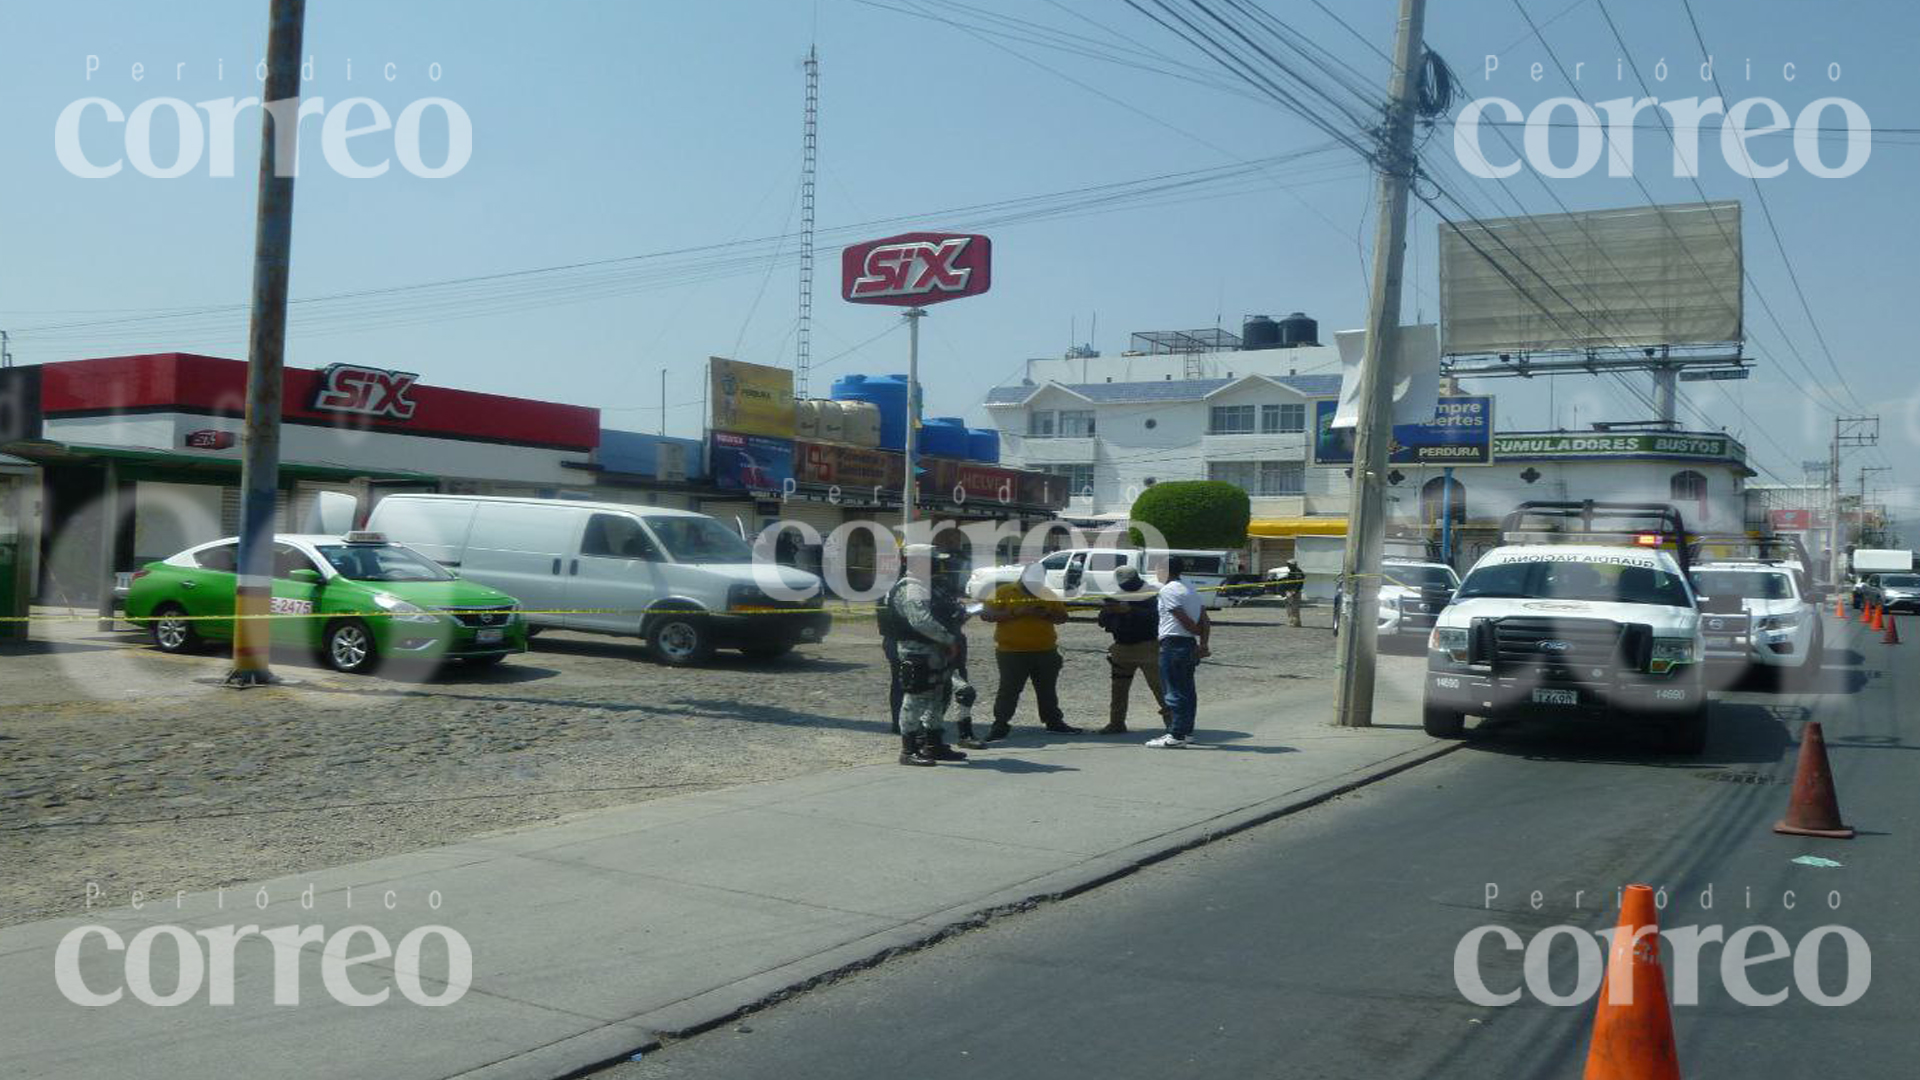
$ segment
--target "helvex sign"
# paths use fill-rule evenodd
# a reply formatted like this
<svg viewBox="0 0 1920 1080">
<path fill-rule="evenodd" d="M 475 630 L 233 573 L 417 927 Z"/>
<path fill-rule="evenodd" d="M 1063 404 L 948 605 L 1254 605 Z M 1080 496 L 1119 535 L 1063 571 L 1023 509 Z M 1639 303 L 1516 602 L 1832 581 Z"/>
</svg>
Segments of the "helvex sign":
<svg viewBox="0 0 1920 1080">
<path fill-rule="evenodd" d="M 856 244 L 843 249 L 842 298 L 850 302 L 912 307 L 985 293 L 991 284 L 991 242 L 985 235 L 915 232 Z"/>
</svg>

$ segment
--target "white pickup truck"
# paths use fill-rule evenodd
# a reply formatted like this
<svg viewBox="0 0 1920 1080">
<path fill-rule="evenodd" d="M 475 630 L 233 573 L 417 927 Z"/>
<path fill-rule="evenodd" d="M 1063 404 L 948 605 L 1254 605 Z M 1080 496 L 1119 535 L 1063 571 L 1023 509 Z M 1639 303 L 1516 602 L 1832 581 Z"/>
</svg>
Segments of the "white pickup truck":
<svg viewBox="0 0 1920 1080">
<path fill-rule="evenodd" d="M 1487 553 L 1471 569 L 1429 636 L 1423 727 L 1432 736 L 1459 737 L 1466 716 L 1526 715 L 1573 721 L 1606 721 L 1655 728 L 1674 752 L 1697 753 L 1704 747 L 1708 725 L 1708 695 L 1701 668 L 1705 657 L 1704 617 L 1743 615 L 1738 597 L 1717 598 L 1703 609 L 1688 580 L 1685 524 L 1677 510 L 1665 504 L 1583 502 L 1523 502 L 1503 523 L 1503 545 Z"/>
</svg>

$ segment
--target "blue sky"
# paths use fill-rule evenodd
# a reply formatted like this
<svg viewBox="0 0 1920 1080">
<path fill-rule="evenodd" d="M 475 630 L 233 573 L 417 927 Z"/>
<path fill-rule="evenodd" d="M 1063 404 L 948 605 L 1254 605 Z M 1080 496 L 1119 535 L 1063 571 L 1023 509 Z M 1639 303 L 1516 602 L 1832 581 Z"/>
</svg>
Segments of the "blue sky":
<svg viewBox="0 0 1920 1080">
<path fill-rule="evenodd" d="M 311 0 L 307 19 L 308 97 L 372 96 L 394 114 L 422 96 L 455 100 L 473 120 L 474 157 L 456 177 L 346 180 L 323 167 L 312 121 L 297 198 L 293 294 L 314 297 L 679 250 L 789 233 L 796 225 L 803 54 L 816 41 L 822 55 L 819 217 L 824 239 L 815 325 L 816 389 L 840 373 L 902 370 L 906 343 L 890 312 L 837 300 L 837 227 L 903 215 L 930 229 L 974 223 L 936 211 L 1309 150 L 1327 137 L 1273 103 L 1048 47 L 982 37 L 996 13 L 1119 47 L 1157 51 L 1217 83 L 1225 77 L 1120 0 L 881 0 L 785 0 L 490 2 Z M 75 178 L 57 162 L 52 135 L 59 112 L 78 98 L 204 100 L 246 93 L 265 40 L 267 2 L 27 4 L 0 7 L 0 144 L 13 148 L 0 179 L 0 318 L 22 362 L 173 348 L 242 356 L 251 253 L 257 117 L 240 124 L 237 176 Z M 1749 184 L 1707 143 L 1700 182 L 1708 196 L 1745 199 L 1749 333 L 1763 366 L 1752 381 L 1688 391 L 1699 411 L 1736 431 L 1771 471 L 1797 481 L 1800 462 L 1825 456 L 1827 358 L 1845 375 L 1832 394 L 1884 416 L 1884 447 L 1856 463 L 1907 465 L 1918 438 L 1906 323 L 1920 226 L 1909 206 L 1920 145 L 1909 45 L 1920 33 L 1920 7 L 1897 0 L 1693 0 L 1729 97 L 1771 96 L 1793 114 L 1817 96 L 1844 95 L 1868 113 L 1878 131 L 1868 166 L 1849 179 L 1817 179 L 1798 167 L 1761 184 L 1813 316 L 1809 321 Z M 1024 357 L 1057 354 L 1099 314 L 1097 347 L 1118 353 L 1132 330 L 1238 323 L 1244 313 L 1308 311 L 1330 329 L 1361 322 L 1374 186 L 1356 159 L 1344 151 L 1313 154 L 1189 198 L 997 226 L 994 291 L 932 310 L 923 351 L 931 411 L 974 415 L 985 388 L 1016 374 Z M 721 263 L 705 253 L 313 305 L 295 321 L 290 360 L 311 367 L 346 359 L 419 372 L 431 382 L 601 406 L 611 425 L 653 429 L 666 367 L 670 431 L 694 432 L 704 356 L 790 363 L 796 284 L 789 243 L 777 263 L 763 246 Z M 1511 0 L 1431 0 L 1427 41 L 1463 76 L 1466 97 L 1504 96 L 1524 108 L 1568 90 Z M 1505 214 L 1632 205 L 1647 198 L 1629 179 L 1475 181 L 1453 167 L 1447 128 L 1428 147 L 1444 184 L 1478 212 Z M 1394 0 L 1265 0 L 1264 7 L 1382 88 Z M 1662 98 L 1703 95 L 1699 51 L 1679 3 L 1606 0 L 1642 71 L 1668 63 Z M 1618 49 L 1596 0 L 1523 0 L 1562 63 L 1586 62 L 1580 94 L 1594 102 L 1637 92 L 1611 78 Z M 1501 383 L 1504 427 L 1536 427 L 1632 414 L 1622 390 L 1566 378 L 1552 388 Z M 1671 175 L 1665 138 L 1651 127 L 1638 135 L 1639 177 L 1655 200 L 1694 201 L 1692 185 Z M 1417 213 L 1408 316 L 1434 317 L 1433 215 Z M 106 162 L 125 149 L 97 111 L 84 129 L 89 155 Z M 157 124 L 155 159 L 172 160 L 173 133 Z M 424 158 L 445 153 L 430 122 Z M 1915 482 L 1906 471 L 1881 475 L 1884 487 Z M 1784 154 L 1786 135 L 1754 144 Z M 912 7 L 977 29 L 903 13 Z"/>
</svg>

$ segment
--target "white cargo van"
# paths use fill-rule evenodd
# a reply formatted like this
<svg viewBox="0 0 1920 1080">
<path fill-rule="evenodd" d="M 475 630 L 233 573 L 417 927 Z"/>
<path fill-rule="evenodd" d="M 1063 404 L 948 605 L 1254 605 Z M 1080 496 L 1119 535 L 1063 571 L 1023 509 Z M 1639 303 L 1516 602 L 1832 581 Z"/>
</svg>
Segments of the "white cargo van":
<svg viewBox="0 0 1920 1080">
<path fill-rule="evenodd" d="M 818 577 L 787 566 L 755 565 L 752 547 L 735 532 L 709 516 L 679 510 L 571 500 L 394 493 L 375 505 L 366 527 L 412 547 L 473 580 L 517 597 L 533 626 L 644 637 L 659 660 L 680 666 L 705 662 L 717 648 L 737 648 L 751 657 L 767 659 L 785 654 L 798 643 L 822 641 L 831 626 Z M 777 581 L 806 600 L 770 596 L 763 585 Z"/>
</svg>

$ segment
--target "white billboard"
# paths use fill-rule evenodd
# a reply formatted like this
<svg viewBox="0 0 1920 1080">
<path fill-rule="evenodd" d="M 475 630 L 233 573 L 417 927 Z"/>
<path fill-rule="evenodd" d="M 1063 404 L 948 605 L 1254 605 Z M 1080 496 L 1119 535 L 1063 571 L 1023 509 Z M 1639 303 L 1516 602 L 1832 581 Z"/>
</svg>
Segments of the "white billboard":
<svg viewBox="0 0 1920 1080">
<path fill-rule="evenodd" d="M 1457 222 L 1439 229 L 1442 351 L 1450 355 L 1593 348 L 1704 344 L 1741 341 L 1743 281 L 1740 202 L 1726 201 Z"/>
</svg>

